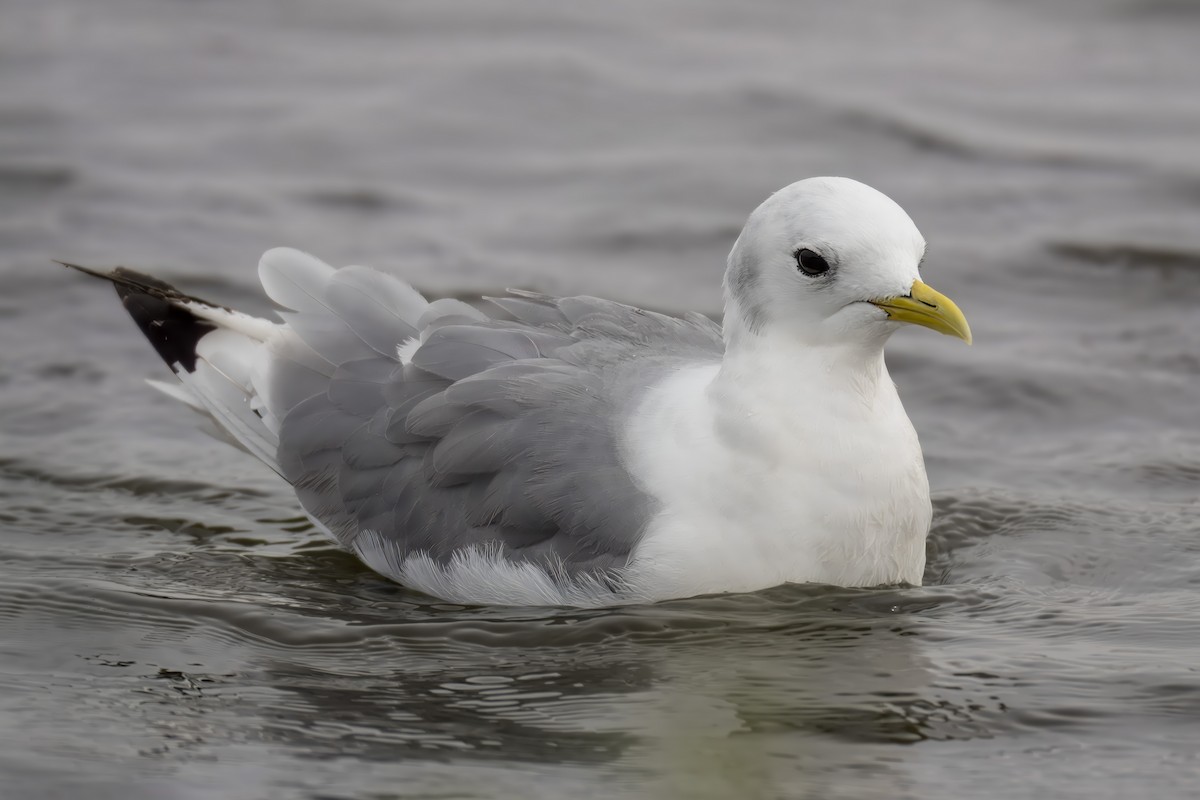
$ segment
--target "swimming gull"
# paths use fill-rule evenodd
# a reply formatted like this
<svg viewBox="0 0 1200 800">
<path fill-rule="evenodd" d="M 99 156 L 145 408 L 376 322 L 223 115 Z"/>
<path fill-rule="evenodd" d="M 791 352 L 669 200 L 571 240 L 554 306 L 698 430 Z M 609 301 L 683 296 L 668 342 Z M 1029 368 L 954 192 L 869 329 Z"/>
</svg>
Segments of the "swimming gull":
<svg viewBox="0 0 1200 800">
<path fill-rule="evenodd" d="M 259 276 L 282 321 L 257 318 L 183 294 L 160 280 L 121 267 L 107 273 L 78 268 L 113 282 L 126 309 L 181 382 L 157 386 L 211 419 L 224 436 L 268 465 L 293 486 L 308 517 L 378 573 L 439 598 L 467 604 L 599 606 L 766 588 L 790 581 L 865 586 L 921 582 L 932 506 L 920 446 L 883 361 L 884 342 L 904 322 L 971 341 L 968 323 L 954 303 L 919 280 L 925 241 L 907 214 L 883 193 L 846 178 L 811 178 L 777 191 L 752 213 L 727 260 L 723 327 L 698 314 L 671 317 L 592 297 L 552 297 L 523 291 L 492 299 L 489 314 L 453 298 L 430 302 L 394 275 L 359 266 L 336 269 L 297 249 L 271 249 L 260 259 Z"/>
</svg>

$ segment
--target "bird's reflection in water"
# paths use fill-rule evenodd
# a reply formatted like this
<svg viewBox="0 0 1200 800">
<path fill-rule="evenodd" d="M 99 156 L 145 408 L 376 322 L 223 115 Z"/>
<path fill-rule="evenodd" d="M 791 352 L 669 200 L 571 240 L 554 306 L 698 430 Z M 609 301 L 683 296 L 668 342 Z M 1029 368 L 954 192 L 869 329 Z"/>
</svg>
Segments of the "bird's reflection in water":
<svg viewBox="0 0 1200 800">
<path fill-rule="evenodd" d="M 847 776 L 904 786 L 911 749 L 896 746 L 991 735 L 1001 721 L 990 702 L 935 683 L 922 637 L 921 610 L 956 600 L 938 589 L 868 591 L 789 586 L 766 592 L 597 611 L 458 609 L 433 604 L 394 589 L 394 602 L 356 607 L 352 638 L 288 648 L 288 656 L 261 664 L 260 701 L 243 688 L 236 712 L 254 737 L 314 759 L 354 758 L 384 763 L 419 760 L 525 765 L 529 769 L 599 768 L 651 797 L 770 797 L 802 780 L 818 797 Z"/>
</svg>

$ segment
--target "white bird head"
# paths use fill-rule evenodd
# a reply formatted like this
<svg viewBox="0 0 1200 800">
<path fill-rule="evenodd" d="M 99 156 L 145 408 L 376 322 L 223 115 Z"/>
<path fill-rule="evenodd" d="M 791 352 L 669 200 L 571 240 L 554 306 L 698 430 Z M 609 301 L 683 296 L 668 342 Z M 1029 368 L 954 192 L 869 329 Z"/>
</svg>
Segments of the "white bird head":
<svg viewBox="0 0 1200 800">
<path fill-rule="evenodd" d="M 730 254 L 725 278 L 727 336 L 780 334 L 815 344 L 851 342 L 881 343 L 903 323 L 915 323 L 971 342 L 970 327 L 955 304 L 920 281 L 919 266 L 925 251 L 925 240 L 907 213 L 887 196 L 869 186 L 847 178 L 819 177 L 795 182 L 772 195 L 752 213 Z"/>
</svg>

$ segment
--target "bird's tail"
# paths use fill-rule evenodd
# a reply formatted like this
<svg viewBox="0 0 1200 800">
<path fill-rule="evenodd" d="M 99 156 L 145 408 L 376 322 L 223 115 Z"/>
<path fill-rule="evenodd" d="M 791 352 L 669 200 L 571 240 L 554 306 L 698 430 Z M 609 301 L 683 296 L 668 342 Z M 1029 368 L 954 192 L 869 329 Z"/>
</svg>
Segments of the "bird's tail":
<svg viewBox="0 0 1200 800">
<path fill-rule="evenodd" d="M 269 411 L 262 392 L 271 357 L 271 342 L 280 336 L 285 326 L 184 294 L 162 280 L 122 267 L 105 272 L 59 261 L 69 268 L 113 283 L 120 300 L 146 338 L 183 384 L 149 381 L 152 386 L 210 418 L 219 437 L 242 448 L 278 471 L 277 457 L 279 422 Z"/>
</svg>

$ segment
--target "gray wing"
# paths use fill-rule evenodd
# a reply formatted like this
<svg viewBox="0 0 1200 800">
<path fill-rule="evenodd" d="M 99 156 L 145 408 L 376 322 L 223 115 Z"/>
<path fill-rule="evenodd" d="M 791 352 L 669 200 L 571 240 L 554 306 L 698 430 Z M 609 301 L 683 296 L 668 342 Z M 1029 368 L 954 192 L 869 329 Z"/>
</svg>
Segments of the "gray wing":
<svg viewBox="0 0 1200 800">
<path fill-rule="evenodd" d="M 404 282 L 379 272 L 353 267 L 310 274 L 263 275 L 269 294 L 296 309 L 284 315 L 297 336 L 275 349 L 266 395 L 268 411 L 280 421 L 278 459 L 282 474 L 294 485 L 305 509 L 350 548 L 365 533 L 384 540 L 394 559 L 422 553 L 443 564 L 464 548 L 482 545 L 508 558 L 553 567 L 552 574 L 602 574 L 625 565 L 653 510 L 653 500 L 637 487 L 621 460 L 617 427 L 648 388 L 665 374 L 684 365 L 718 361 L 723 350 L 719 327 L 700 314 L 679 319 L 589 297 L 556 298 L 524 293 L 491 301 L 503 311 L 492 317 L 457 301 L 443 300 L 426 305 Z M 417 336 L 421 342 L 407 361 L 400 358 L 396 347 Z"/>
</svg>

